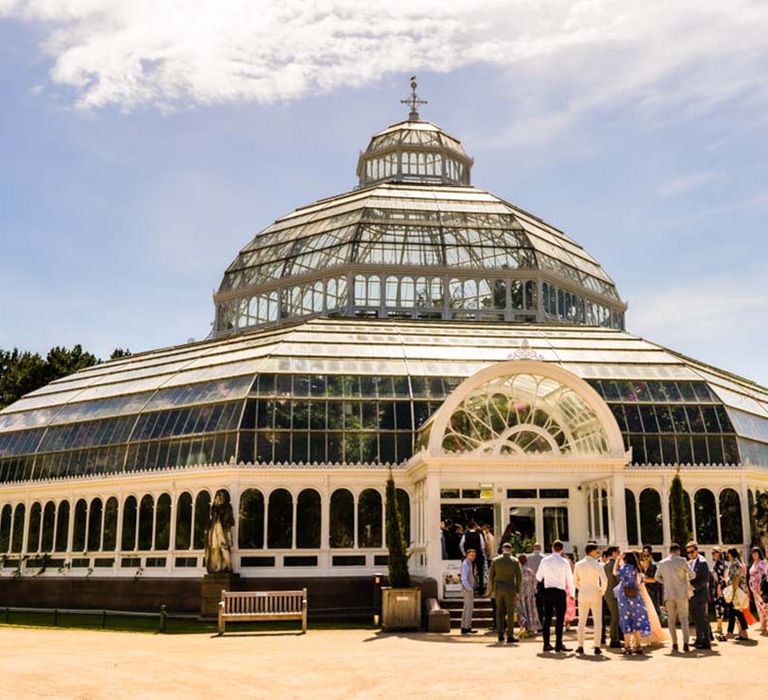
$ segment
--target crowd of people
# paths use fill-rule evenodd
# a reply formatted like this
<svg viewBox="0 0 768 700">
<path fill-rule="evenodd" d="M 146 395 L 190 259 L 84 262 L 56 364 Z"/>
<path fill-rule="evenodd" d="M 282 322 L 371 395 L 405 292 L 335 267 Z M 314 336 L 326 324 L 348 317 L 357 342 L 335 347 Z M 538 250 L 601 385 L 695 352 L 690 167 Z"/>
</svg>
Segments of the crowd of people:
<svg viewBox="0 0 768 700">
<path fill-rule="evenodd" d="M 562 541 L 554 541 L 551 553 L 545 556 L 537 543 L 530 552 L 513 556 L 513 545 L 504 539 L 496 550 L 492 529 L 469 522 L 457 544 L 462 559 L 461 580 L 464 606 L 461 627 L 462 635 L 475 634 L 472 624 L 475 595 L 488 594 L 495 608 L 495 629 L 499 643 L 516 643 L 519 637 L 542 634 L 543 652 L 569 652 L 562 639 L 568 622 L 578 619 L 576 653 L 584 654 L 588 619 L 593 623 L 593 653 L 601 656 L 604 645 L 623 650 L 623 654 L 644 654 L 671 641 L 673 653 L 712 649 L 712 643 L 748 639 L 749 626 L 759 621 L 760 633 L 768 635 L 768 563 L 761 548 L 753 547 L 745 564 L 738 549 L 713 548 L 711 565 L 700 552 L 695 542 L 671 546 L 667 557 L 657 562 L 651 547 L 623 552 L 613 545 L 601 552 L 596 544 L 588 544 L 580 562 L 564 551 Z M 717 628 L 712 630 L 710 610 Z"/>
</svg>

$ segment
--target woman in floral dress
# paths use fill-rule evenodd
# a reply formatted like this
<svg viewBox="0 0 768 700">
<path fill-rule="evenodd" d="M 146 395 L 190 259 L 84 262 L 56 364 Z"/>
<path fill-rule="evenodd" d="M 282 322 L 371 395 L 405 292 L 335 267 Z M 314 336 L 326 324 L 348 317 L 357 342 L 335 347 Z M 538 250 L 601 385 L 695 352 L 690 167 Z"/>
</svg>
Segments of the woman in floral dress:
<svg viewBox="0 0 768 700">
<path fill-rule="evenodd" d="M 519 554 L 518 559 L 522 569 L 522 579 L 521 588 L 516 601 L 519 625 L 525 631 L 525 635 L 535 635 L 541 628 L 535 600 L 536 582 L 535 574 L 533 570 L 527 563 L 527 558 L 525 554 Z"/>
<path fill-rule="evenodd" d="M 768 563 L 765 559 L 762 550 L 758 547 L 753 547 L 751 550 L 752 563 L 749 570 L 749 586 L 759 617 L 760 625 L 760 629 L 762 633 L 768 632 L 768 602 L 763 601 L 761 588 L 763 580 L 768 578 Z"/>
<path fill-rule="evenodd" d="M 613 589 L 619 608 L 619 619 L 621 630 L 624 636 L 624 654 L 632 654 L 632 637 L 635 641 L 635 654 L 643 654 L 641 638 L 650 636 L 651 629 L 646 606 L 641 595 L 640 588 L 642 581 L 638 568 L 637 556 L 631 551 L 619 556 L 614 565 L 614 574 L 619 580 L 618 585 Z"/>
<path fill-rule="evenodd" d="M 716 582 L 716 589 L 714 595 L 714 608 L 716 623 L 716 635 L 719 641 L 724 641 L 723 634 L 723 623 L 727 621 L 728 613 L 727 606 L 722 592 L 727 588 L 726 573 L 728 568 L 724 558 L 722 550 L 718 547 L 713 547 L 712 552 L 713 567 L 712 568 L 713 576 Z"/>
</svg>

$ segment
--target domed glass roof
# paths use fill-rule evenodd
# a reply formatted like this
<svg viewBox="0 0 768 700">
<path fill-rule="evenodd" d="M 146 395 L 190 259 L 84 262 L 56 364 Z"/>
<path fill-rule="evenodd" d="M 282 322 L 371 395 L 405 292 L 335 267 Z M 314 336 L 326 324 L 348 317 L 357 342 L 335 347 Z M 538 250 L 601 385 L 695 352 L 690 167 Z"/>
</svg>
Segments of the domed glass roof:
<svg viewBox="0 0 768 700">
<path fill-rule="evenodd" d="M 314 316 L 541 322 L 559 322 L 623 328 L 625 307 L 611 278 L 591 255 L 561 231 L 491 193 L 470 185 L 472 162 L 459 141 L 434 124 L 421 120 L 414 106 L 420 102 L 412 96 L 410 119 L 393 125 L 373 136 L 358 162 L 359 187 L 355 190 L 315 202 L 275 221 L 251 240 L 227 269 L 216 297 L 214 336 Z"/>
</svg>

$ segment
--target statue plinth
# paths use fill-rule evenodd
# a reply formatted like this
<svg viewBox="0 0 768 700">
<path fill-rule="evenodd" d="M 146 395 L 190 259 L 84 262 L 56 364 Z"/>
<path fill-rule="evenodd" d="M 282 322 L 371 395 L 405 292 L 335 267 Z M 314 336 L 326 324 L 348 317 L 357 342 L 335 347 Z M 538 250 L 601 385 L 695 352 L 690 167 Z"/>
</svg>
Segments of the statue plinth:
<svg viewBox="0 0 768 700">
<path fill-rule="evenodd" d="M 201 580 L 201 609 L 200 607 L 201 616 L 208 617 L 217 616 L 218 612 L 218 604 L 221 599 L 221 590 L 233 591 L 239 589 L 239 575 L 231 572 L 225 573 L 214 573 L 206 574 Z"/>
</svg>

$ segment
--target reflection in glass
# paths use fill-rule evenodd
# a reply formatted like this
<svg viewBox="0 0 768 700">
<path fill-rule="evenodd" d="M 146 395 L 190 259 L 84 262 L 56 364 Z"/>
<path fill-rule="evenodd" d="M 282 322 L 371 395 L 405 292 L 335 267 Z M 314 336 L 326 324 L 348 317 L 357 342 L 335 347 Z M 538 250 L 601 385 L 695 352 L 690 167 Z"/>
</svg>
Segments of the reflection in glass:
<svg viewBox="0 0 768 700">
<path fill-rule="evenodd" d="M 296 529 L 296 546 L 300 549 L 315 549 L 320 547 L 321 537 L 321 498 L 319 493 L 313 489 L 305 489 L 300 492 L 297 500 Z"/>
<path fill-rule="evenodd" d="M 291 548 L 293 537 L 293 500 L 290 492 L 285 489 L 277 489 L 270 494 L 268 508 L 268 531 L 267 536 L 268 548 Z"/>
<path fill-rule="evenodd" d="M 643 544 L 659 545 L 663 544 L 663 533 L 661 499 L 659 492 L 654 489 L 648 488 L 641 492 L 639 501 L 641 536 Z"/>
<path fill-rule="evenodd" d="M 262 493 L 256 489 L 247 489 L 242 494 L 240 500 L 238 535 L 238 544 L 241 549 L 261 549 L 264 545 L 264 499 Z"/>
<path fill-rule="evenodd" d="M 346 489 L 338 489 L 331 495 L 330 506 L 330 548 L 349 548 L 354 547 L 354 499 L 352 493 Z"/>
</svg>

